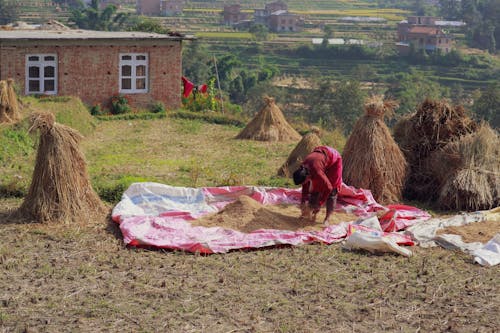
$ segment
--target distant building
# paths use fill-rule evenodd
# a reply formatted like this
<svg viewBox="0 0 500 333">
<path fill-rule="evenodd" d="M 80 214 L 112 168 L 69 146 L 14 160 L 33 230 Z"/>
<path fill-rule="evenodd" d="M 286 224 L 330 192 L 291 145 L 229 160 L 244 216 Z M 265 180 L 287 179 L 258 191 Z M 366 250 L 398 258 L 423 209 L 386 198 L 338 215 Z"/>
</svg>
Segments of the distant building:
<svg viewBox="0 0 500 333">
<path fill-rule="evenodd" d="M 271 32 L 291 32 L 289 31 L 297 32 L 302 30 L 304 25 L 304 19 L 298 15 L 289 12 L 287 4 L 282 1 L 278 1 L 266 4 L 264 9 L 254 9 L 254 22 L 258 24 L 264 24 Z"/>
<path fill-rule="evenodd" d="M 136 10 L 137 14 L 142 15 L 154 15 L 159 16 L 161 13 L 160 8 L 160 0 L 137 0 L 136 5 Z"/>
<path fill-rule="evenodd" d="M 224 6 L 223 15 L 223 24 L 232 26 L 237 24 L 243 21 L 247 21 L 248 19 L 248 14 L 241 11 L 241 6 L 238 4 L 234 4 L 230 5 Z"/>
<path fill-rule="evenodd" d="M 408 19 L 400 22 L 397 27 L 398 33 L 398 40 L 396 44 L 398 50 L 401 55 L 406 55 L 410 52 L 410 48 L 413 47 L 416 49 L 422 49 L 433 52 L 439 50 L 443 53 L 447 53 L 452 50 L 453 41 L 453 37 L 444 31 L 438 23 L 442 22 L 441 18 L 425 16 L 410 16 Z"/>
<path fill-rule="evenodd" d="M 137 0 L 136 5 L 136 10 L 137 14 L 141 15 L 158 16 L 169 16 L 178 15 L 182 13 L 185 4 L 185 0 Z"/>
<path fill-rule="evenodd" d="M 284 10 L 280 10 L 270 14 L 268 18 L 267 25 L 270 31 L 277 32 L 284 32 L 288 31 L 293 32 L 301 31 L 303 27 L 303 23 L 304 23 L 302 18 L 295 14 L 290 13 Z"/>
<path fill-rule="evenodd" d="M 184 1 L 175 0 L 171 0 L 169 1 L 161 1 L 160 4 L 160 11 L 162 16 L 171 16 L 180 15 L 182 12 L 184 8 Z"/>
<path fill-rule="evenodd" d="M 126 95 L 134 107 L 146 107 L 157 101 L 161 101 L 170 110 L 181 106 L 182 41 L 195 38 L 191 36 L 178 36 L 141 32 L 113 32 L 78 30 L 0 30 L 0 81 L 12 77 L 25 95 L 67 95 L 78 96 L 87 104 L 108 106 L 112 96 L 119 94 Z"/>
</svg>

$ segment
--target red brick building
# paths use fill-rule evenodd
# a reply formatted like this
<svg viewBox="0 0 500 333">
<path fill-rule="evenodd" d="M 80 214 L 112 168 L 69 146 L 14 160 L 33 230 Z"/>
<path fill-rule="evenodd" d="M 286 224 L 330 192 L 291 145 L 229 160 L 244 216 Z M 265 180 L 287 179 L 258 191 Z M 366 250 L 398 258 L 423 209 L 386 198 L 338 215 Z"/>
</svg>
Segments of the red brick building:
<svg viewBox="0 0 500 333">
<path fill-rule="evenodd" d="M 231 4 L 233 5 L 228 5 L 224 6 L 223 13 L 223 23 L 226 25 L 234 25 L 242 21 L 248 20 L 248 14 L 241 11 L 241 6 L 238 4 Z"/>
<path fill-rule="evenodd" d="M 270 31 L 277 32 L 297 32 L 302 31 L 304 24 L 303 18 L 295 14 L 282 10 L 271 13 L 268 19 L 268 27 Z"/>
<path fill-rule="evenodd" d="M 178 15 L 182 13 L 185 4 L 185 0 L 137 0 L 136 5 L 136 13 L 140 15 L 163 16 L 167 16 Z"/>
<path fill-rule="evenodd" d="M 396 45 L 401 55 L 405 55 L 408 54 L 412 46 L 416 49 L 422 49 L 433 52 L 438 50 L 445 54 L 452 50 L 453 42 L 453 37 L 443 31 L 443 30 L 437 23 L 441 19 L 436 17 L 418 16 L 412 16 L 398 24 L 398 41 Z"/>
<path fill-rule="evenodd" d="M 161 12 L 161 7 L 160 0 L 137 0 L 136 5 L 136 10 L 137 14 L 142 15 L 149 15 L 160 16 Z"/>
<path fill-rule="evenodd" d="M 140 32 L 114 32 L 71 30 L 65 31 L 14 30 L 0 32 L 0 79 L 13 78 L 25 94 L 70 95 L 77 96 L 90 105 L 100 104 L 104 106 L 108 105 L 111 97 L 120 94 L 128 96 L 132 106 L 146 107 L 157 101 L 163 102 L 168 109 L 177 108 L 181 105 L 181 78 L 182 66 L 181 53 L 182 41 L 195 39 L 191 36 L 182 37 Z"/>
</svg>

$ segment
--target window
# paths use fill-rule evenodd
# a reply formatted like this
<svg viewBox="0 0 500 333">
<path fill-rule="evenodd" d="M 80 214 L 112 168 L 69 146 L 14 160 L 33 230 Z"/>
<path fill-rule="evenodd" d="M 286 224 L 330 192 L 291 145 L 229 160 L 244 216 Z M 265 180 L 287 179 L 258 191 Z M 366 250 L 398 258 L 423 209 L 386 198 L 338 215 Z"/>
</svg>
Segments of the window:
<svg viewBox="0 0 500 333">
<path fill-rule="evenodd" d="M 142 93 L 148 91 L 148 59 L 147 54 L 130 53 L 132 54 L 120 54 L 120 60 L 119 64 L 120 68 L 120 73 L 119 77 L 120 83 L 120 93 Z"/>
<path fill-rule="evenodd" d="M 26 79 L 25 86 L 26 94 L 42 94 L 55 95 L 57 92 L 57 56 L 54 54 L 32 54 L 26 56 Z"/>
</svg>

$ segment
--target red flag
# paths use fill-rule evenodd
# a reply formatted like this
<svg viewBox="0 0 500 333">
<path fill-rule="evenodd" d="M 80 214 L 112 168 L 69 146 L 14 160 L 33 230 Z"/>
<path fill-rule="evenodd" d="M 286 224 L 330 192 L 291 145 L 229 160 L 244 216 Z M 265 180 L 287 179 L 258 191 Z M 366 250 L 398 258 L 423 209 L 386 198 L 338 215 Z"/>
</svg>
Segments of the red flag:
<svg viewBox="0 0 500 333">
<path fill-rule="evenodd" d="M 207 91 L 207 85 L 205 84 L 200 85 L 198 87 L 198 91 L 202 93 L 206 93 Z"/>
<path fill-rule="evenodd" d="M 183 89 L 184 89 L 183 94 L 184 97 L 188 97 L 192 91 L 194 87 L 194 84 L 188 80 L 188 79 L 183 76 L 182 75 Z"/>
</svg>

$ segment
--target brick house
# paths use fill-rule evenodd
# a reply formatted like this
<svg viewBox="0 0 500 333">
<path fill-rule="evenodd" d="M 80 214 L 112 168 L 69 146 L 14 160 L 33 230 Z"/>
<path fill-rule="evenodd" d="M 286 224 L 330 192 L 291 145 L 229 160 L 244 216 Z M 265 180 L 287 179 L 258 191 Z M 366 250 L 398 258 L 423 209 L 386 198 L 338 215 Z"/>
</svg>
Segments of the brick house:
<svg viewBox="0 0 500 333">
<path fill-rule="evenodd" d="M 140 15 L 161 16 L 167 16 L 178 15 L 182 13 L 184 6 L 185 0 L 137 0 L 136 5 L 136 13 Z"/>
<path fill-rule="evenodd" d="M 303 19 L 297 15 L 288 12 L 283 10 L 280 10 L 272 13 L 271 14 L 268 19 L 268 27 L 270 31 L 277 32 L 287 32 L 285 31 L 296 32 L 301 31 L 304 24 Z"/>
<path fill-rule="evenodd" d="M 265 5 L 264 9 L 254 9 L 254 22 L 256 23 L 265 25 L 271 32 L 284 32 L 289 31 L 298 32 L 303 30 L 304 23 L 304 19 L 298 15 L 288 12 L 288 5 L 282 1 L 275 1 L 277 2 L 272 2 Z"/>
<path fill-rule="evenodd" d="M 162 0 L 160 3 L 160 11 L 161 15 L 170 16 L 178 15 L 182 14 L 182 12 L 184 8 L 184 2 L 180 0 L 167 0 L 169 1 Z"/>
<path fill-rule="evenodd" d="M 398 36 L 398 41 L 396 45 L 400 54 L 404 56 L 408 54 L 412 46 L 417 49 L 422 49 L 433 52 L 439 50 L 443 53 L 447 53 L 452 50 L 453 42 L 453 37 L 445 32 L 438 23 L 440 22 L 440 18 L 436 17 L 420 16 L 412 16 L 405 20 L 399 23 L 397 28 Z"/>
<path fill-rule="evenodd" d="M 136 5 L 136 13 L 139 15 L 153 15 L 158 16 L 161 14 L 160 5 L 160 0 L 137 0 Z"/>
<path fill-rule="evenodd" d="M 223 24 L 231 26 L 248 19 L 248 14 L 241 11 L 241 5 L 237 4 L 231 4 L 233 5 L 228 5 L 224 6 L 223 13 Z"/>
<path fill-rule="evenodd" d="M 111 32 L 78 30 L 56 31 L 28 30 L 12 30 L 0 32 L 0 79 L 13 78 L 24 94 L 71 95 L 80 97 L 85 104 L 92 105 L 100 104 L 108 107 L 111 97 L 120 94 L 128 96 L 131 106 L 146 107 L 157 101 L 163 102 L 168 109 L 181 107 L 181 80 L 182 62 L 181 55 L 182 41 L 195 39 L 191 36 L 175 36 L 138 32 Z"/>
</svg>

